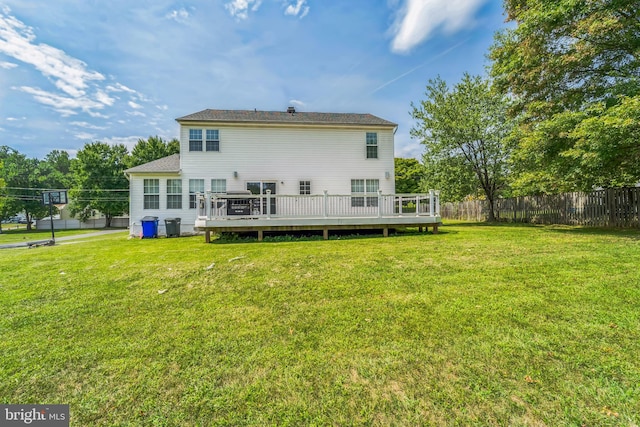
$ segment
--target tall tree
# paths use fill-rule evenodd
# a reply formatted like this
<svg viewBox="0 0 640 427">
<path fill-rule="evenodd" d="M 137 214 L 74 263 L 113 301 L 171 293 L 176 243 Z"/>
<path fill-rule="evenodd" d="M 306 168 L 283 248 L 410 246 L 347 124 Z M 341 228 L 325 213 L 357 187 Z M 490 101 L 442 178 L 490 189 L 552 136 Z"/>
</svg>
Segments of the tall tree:
<svg viewBox="0 0 640 427">
<path fill-rule="evenodd" d="M 426 88 L 426 98 L 418 106 L 412 105 L 412 117 L 418 121 L 416 125 L 411 131 L 412 136 L 418 138 L 425 146 L 425 163 L 428 168 L 446 170 L 447 177 L 442 177 L 452 184 L 460 177 L 473 177 L 473 180 L 463 180 L 457 190 L 482 192 L 490 206 L 489 221 L 495 220 L 494 202 L 504 188 L 507 172 L 506 164 L 510 150 L 506 142 L 507 135 L 512 131 L 513 123 L 505 117 L 508 106 L 506 98 L 492 91 L 490 82 L 478 76 L 472 76 L 465 74 L 460 82 L 450 89 L 440 77 L 430 81 Z M 431 176 L 427 174 L 427 183 Z"/>
<path fill-rule="evenodd" d="M 72 160 L 67 151 L 54 150 L 45 156 L 45 158 L 39 163 L 39 171 L 42 178 L 43 187 L 50 189 L 69 189 L 73 181 L 73 177 L 71 169 Z"/>
<path fill-rule="evenodd" d="M 418 193 L 421 187 L 421 183 L 425 176 L 424 168 L 417 159 L 411 158 L 394 158 L 395 168 L 395 192 L 401 194 L 407 194 Z"/>
<path fill-rule="evenodd" d="M 147 139 L 139 139 L 138 141 L 132 150 L 130 160 L 129 167 L 132 167 L 147 163 L 170 155 L 179 153 L 180 144 L 178 140 L 174 138 L 170 141 L 166 141 L 157 136 L 151 136 Z"/>
<path fill-rule="evenodd" d="M 128 151 L 123 144 L 111 145 L 100 142 L 87 143 L 77 154 L 76 161 L 71 164 L 74 175 L 74 183 L 70 192 L 71 204 L 71 210 L 73 214 L 79 214 L 80 219 L 87 219 L 93 210 L 99 211 L 106 216 L 106 227 L 111 227 L 111 221 L 114 216 L 122 215 L 128 211 L 128 181 L 123 172 L 127 168 L 128 160 Z"/>
<path fill-rule="evenodd" d="M 34 158 L 29 158 L 15 150 L 5 146 L 0 149 L 0 158 L 2 161 L 2 178 L 5 183 L 1 213 L 3 217 L 14 215 L 18 213 L 24 212 L 27 222 L 27 229 L 31 230 L 31 221 L 45 215 L 48 210 L 42 205 L 41 195 L 42 191 L 40 186 L 41 180 L 41 176 L 39 172 L 39 161 Z"/>
<path fill-rule="evenodd" d="M 595 122 L 607 122 L 606 117 L 611 114 L 619 116 L 620 109 L 608 113 L 608 109 L 623 105 L 635 107 L 640 91 L 640 22 L 638 15 L 640 0 L 560 0 L 552 2 L 541 0 L 504 0 L 508 20 L 517 25 L 497 34 L 489 56 L 493 61 L 491 73 L 499 90 L 511 93 L 515 102 L 515 112 L 524 112 L 519 132 L 521 139 L 516 155 L 519 177 L 515 185 L 530 190 L 548 192 L 578 189 L 588 189 L 594 186 L 622 185 L 637 182 L 640 177 L 634 165 L 640 162 L 638 140 L 624 139 L 614 143 L 600 132 L 592 135 L 585 133 L 586 127 L 593 128 Z M 617 138 L 630 138 L 632 133 L 621 131 Z M 609 161 L 613 159 L 632 161 Z"/>
</svg>

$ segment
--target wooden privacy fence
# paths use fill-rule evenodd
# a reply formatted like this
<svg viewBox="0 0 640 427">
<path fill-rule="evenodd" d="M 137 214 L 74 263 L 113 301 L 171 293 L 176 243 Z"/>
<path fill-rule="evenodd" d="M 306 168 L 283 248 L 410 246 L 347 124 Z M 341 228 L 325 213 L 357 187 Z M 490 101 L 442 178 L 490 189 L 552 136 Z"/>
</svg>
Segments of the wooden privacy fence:
<svg viewBox="0 0 640 427">
<path fill-rule="evenodd" d="M 495 211 L 496 219 L 500 221 L 537 223 L 544 224 L 558 224 L 611 227 L 640 227 L 639 213 L 640 209 L 640 187 L 599 190 L 587 193 L 580 192 L 538 196 L 527 196 L 504 199 L 500 199 L 495 202 Z M 488 218 L 488 205 L 486 201 L 479 200 L 456 203 L 441 203 L 441 218 L 450 219 L 472 221 L 482 221 Z"/>
</svg>

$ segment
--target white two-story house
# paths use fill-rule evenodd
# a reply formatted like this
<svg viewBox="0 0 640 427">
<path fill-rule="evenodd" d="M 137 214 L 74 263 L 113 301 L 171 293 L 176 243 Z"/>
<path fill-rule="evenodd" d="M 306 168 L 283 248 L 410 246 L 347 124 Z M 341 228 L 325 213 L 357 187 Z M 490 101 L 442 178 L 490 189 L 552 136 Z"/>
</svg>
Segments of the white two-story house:
<svg viewBox="0 0 640 427">
<path fill-rule="evenodd" d="M 349 210 L 377 212 L 379 194 L 394 194 L 394 134 L 397 128 L 396 124 L 369 114 L 320 113 L 298 112 L 291 107 L 286 111 L 205 110 L 176 119 L 180 126 L 180 154 L 171 156 L 126 170 L 130 181 L 130 227 L 132 235 L 140 234 L 142 217 L 152 216 L 159 217 L 160 234 L 163 234 L 163 218 L 181 218 L 181 230 L 183 234 L 206 230 L 201 220 L 240 220 L 242 215 L 233 215 L 224 203 L 224 195 L 248 193 L 270 199 L 268 208 L 264 199 L 257 212 L 254 205 L 250 215 L 276 217 L 301 215 L 292 211 L 293 201 L 289 196 L 341 195 L 350 197 Z M 201 195 L 207 195 L 206 210 Z"/>
</svg>

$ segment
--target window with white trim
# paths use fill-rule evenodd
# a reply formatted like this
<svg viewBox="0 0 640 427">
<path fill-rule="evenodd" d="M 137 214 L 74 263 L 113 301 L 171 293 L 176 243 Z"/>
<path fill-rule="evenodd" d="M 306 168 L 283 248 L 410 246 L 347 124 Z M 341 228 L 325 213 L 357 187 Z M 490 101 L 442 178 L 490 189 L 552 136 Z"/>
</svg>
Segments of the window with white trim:
<svg viewBox="0 0 640 427">
<path fill-rule="evenodd" d="M 378 159 L 378 148 L 377 133 L 373 132 L 366 132 L 366 159 Z"/>
<path fill-rule="evenodd" d="M 351 203 L 351 207 L 378 207 L 378 197 L 377 193 L 379 189 L 379 179 L 351 179 L 351 194 L 352 192 Z"/>
<path fill-rule="evenodd" d="M 189 129 L 189 151 L 202 151 L 203 147 L 202 134 L 202 129 Z"/>
<path fill-rule="evenodd" d="M 197 206 L 197 193 L 204 193 L 204 179 L 189 179 L 189 208 L 194 210 Z"/>
<path fill-rule="evenodd" d="M 206 151 L 211 152 L 219 152 L 220 150 L 219 130 L 215 130 L 207 129 L 206 132 L 206 141 L 205 145 Z"/>
<path fill-rule="evenodd" d="M 212 179 L 211 182 L 211 192 L 215 194 L 226 193 L 226 179 Z"/>
<path fill-rule="evenodd" d="M 311 193 L 311 182 L 307 180 L 305 181 L 300 181 L 299 184 L 299 194 L 302 195 L 310 195 Z"/>
<path fill-rule="evenodd" d="M 159 202 L 160 198 L 159 183 L 159 179 L 144 179 L 143 184 L 143 191 L 144 195 L 143 208 L 146 209 L 160 209 Z"/>
<path fill-rule="evenodd" d="M 167 209 L 182 209 L 182 179 L 167 179 Z"/>
</svg>

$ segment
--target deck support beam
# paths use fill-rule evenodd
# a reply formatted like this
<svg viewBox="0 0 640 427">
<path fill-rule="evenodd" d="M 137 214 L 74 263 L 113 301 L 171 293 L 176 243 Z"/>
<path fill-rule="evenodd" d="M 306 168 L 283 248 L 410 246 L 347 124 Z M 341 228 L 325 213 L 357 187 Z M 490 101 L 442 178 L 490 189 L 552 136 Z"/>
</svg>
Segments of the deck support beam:
<svg viewBox="0 0 640 427">
<path fill-rule="evenodd" d="M 202 226 L 196 227 L 197 231 L 204 232 L 205 236 L 205 242 L 208 243 L 212 242 L 211 233 L 238 232 L 250 232 L 257 233 L 257 237 L 258 241 L 263 241 L 264 236 L 264 232 L 268 232 L 307 231 L 311 230 L 322 231 L 324 240 L 329 240 L 329 230 L 382 230 L 383 237 L 388 237 L 390 229 L 409 227 L 413 227 L 418 228 L 421 233 L 424 231 L 428 233 L 430 230 L 436 235 L 441 222 L 425 223 L 427 222 L 412 222 L 402 223 L 395 221 L 389 223 L 379 222 L 368 224 L 364 223 L 356 224 L 287 224 L 277 224 L 273 218 L 266 224 L 257 224 L 257 220 L 249 221 L 244 224 L 239 221 L 228 221 L 221 225 Z"/>
</svg>

